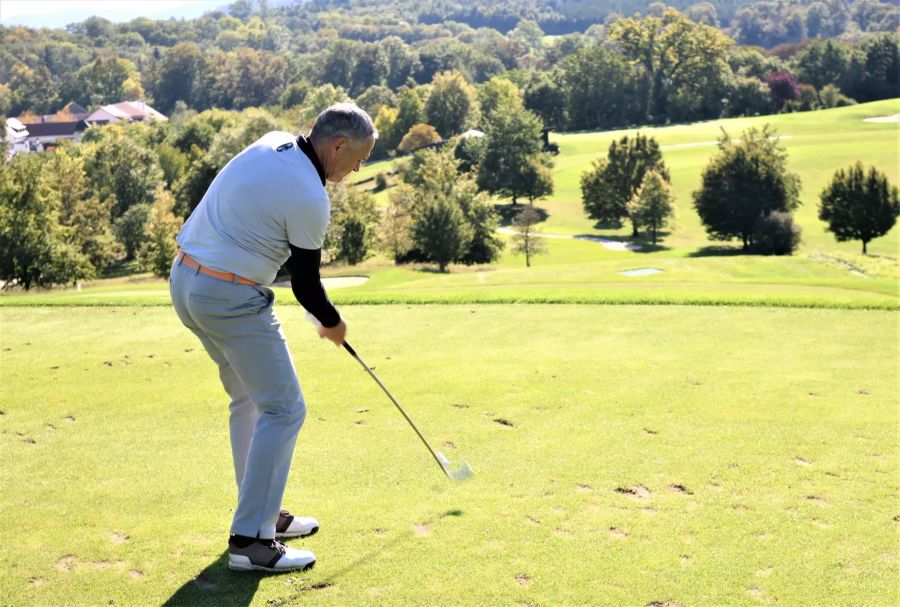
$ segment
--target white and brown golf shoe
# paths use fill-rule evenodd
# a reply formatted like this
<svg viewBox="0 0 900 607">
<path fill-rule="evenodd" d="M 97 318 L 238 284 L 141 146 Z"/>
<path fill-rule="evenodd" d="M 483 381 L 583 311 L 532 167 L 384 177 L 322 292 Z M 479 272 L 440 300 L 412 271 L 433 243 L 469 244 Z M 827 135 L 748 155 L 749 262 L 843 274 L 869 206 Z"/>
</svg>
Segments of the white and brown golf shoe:
<svg viewBox="0 0 900 607">
<path fill-rule="evenodd" d="M 313 567 L 316 561 L 314 554 L 309 551 L 293 549 L 276 540 L 267 540 L 248 538 L 238 538 L 232 537 L 229 541 L 228 549 L 229 557 L 229 569 L 237 571 L 263 571 L 275 573 L 298 570 L 305 570 Z"/>
<path fill-rule="evenodd" d="M 286 510 L 282 510 L 279 515 L 276 525 L 275 538 L 288 538 L 305 537 L 313 535 L 319 530 L 319 525 L 316 519 L 309 517 L 296 517 Z"/>
</svg>

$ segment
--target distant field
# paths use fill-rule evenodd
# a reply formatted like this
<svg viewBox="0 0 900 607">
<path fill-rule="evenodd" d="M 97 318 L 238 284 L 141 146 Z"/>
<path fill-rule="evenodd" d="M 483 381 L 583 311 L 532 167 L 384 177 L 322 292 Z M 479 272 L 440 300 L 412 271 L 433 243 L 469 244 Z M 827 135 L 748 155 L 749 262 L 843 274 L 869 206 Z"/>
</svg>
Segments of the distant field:
<svg viewBox="0 0 900 607">
<path fill-rule="evenodd" d="M 228 572 L 224 552 L 235 491 L 228 442 L 227 404 L 212 363 L 169 308 L 1 308 L 0 451 L 3 455 L 0 524 L 1 605 L 170 606 L 419 605 L 461 606 L 528 605 L 780 605 L 893 607 L 897 600 L 897 316 L 895 312 L 663 306 L 494 305 L 345 307 L 354 346 L 391 389 L 430 440 L 453 460 L 468 459 L 477 475 L 465 485 L 449 485 L 405 421 L 349 355 L 317 339 L 297 306 L 279 310 L 310 408 L 297 448 L 284 505 L 320 518 L 322 532 L 291 545 L 314 549 L 320 561 L 310 572 L 269 577 Z"/>
<path fill-rule="evenodd" d="M 669 255 L 683 255 L 689 250 L 710 244 L 692 205 L 691 193 L 699 187 L 701 172 L 717 149 L 716 144 L 722 128 L 735 137 L 748 128 L 768 124 L 775 126 L 787 151 L 789 168 L 800 175 L 802 181 L 801 206 L 796 216 L 804 231 L 804 250 L 829 250 L 851 254 L 861 251 L 859 243 L 837 243 L 817 217 L 818 196 L 836 169 L 848 166 L 858 159 L 887 173 L 894 184 L 900 184 L 900 170 L 898 166 L 898 142 L 900 123 L 866 123 L 864 118 L 900 113 L 900 98 L 831 110 L 746 118 L 735 118 L 684 125 L 601 132 L 551 134 L 551 140 L 561 146 L 554 171 L 555 194 L 537 204 L 551 214 L 542 226 L 547 233 L 631 236 L 630 228 L 614 231 L 594 229 L 593 222 L 585 217 L 581 202 L 580 175 L 590 167 L 592 161 L 606 155 L 610 143 L 615 139 L 640 131 L 655 137 L 662 147 L 664 158 L 670 169 L 677 198 L 678 227 L 663 241 Z M 870 245 L 870 253 L 897 256 L 900 243 L 900 231 L 896 228 Z M 359 179 L 366 179 L 389 169 L 391 161 L 370 164 L 361 171 Z M 386 192 L 378 195 L 386 201 Z"/>
</svg>

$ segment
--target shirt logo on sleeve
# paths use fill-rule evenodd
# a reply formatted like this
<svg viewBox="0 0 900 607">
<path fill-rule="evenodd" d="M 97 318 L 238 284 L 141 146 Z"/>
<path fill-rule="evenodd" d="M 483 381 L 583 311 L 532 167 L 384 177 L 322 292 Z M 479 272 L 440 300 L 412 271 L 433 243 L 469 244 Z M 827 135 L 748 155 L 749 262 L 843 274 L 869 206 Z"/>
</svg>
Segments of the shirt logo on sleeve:
<svg viewBox="0 0 900 607">
<path fill-rule="evenodd" d="M 287 142 L 277 147 L 276 150 L 278 152 L 282 152 L 286 150 L 290 149 L 294 146 L 292 142 Z"/>
</svg>

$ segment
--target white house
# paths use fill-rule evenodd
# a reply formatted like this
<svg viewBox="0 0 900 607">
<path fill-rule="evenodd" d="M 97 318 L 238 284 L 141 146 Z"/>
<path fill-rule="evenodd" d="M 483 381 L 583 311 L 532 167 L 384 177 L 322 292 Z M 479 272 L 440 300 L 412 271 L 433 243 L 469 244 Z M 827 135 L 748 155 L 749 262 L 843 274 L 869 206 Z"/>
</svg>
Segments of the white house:
<svg viewBox="0 0 900 607">
<path fill-rule="evenodd" d="M 15 118 L 7 118 L 6 124 L 4 140 L 8 143 L 7 160 L 15 154 L 29 151 L 27 141 L 29 133 L 25 125 Z"/>
</svg>

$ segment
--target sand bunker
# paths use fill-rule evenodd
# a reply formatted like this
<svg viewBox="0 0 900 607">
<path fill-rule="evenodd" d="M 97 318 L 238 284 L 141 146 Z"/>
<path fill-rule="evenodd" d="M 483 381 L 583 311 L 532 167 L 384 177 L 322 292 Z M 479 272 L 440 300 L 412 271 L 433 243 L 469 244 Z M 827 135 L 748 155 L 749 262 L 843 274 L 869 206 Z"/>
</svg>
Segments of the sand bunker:
<svg viewBox="0 0 900 607">
<path fill-rule="evenodd" d="M 599 243 L 605 248 L 611 250 L 624 251 L 628 250 L 632 251 L 641 250 L 641 245 L 613 240 L 608 239 L 596 236 L 582 235 L 565 235 L 541 233 L 533 233 L 533 236 L 544 238 L 559 239 L 567 239 L 584 240 Z M 506 227 L 502 227 L 495 230 L 498 232 L 511 235 L 519 234 L 517 231 Z"/>
<path fill-rule="evenodd" d="M 892 115 L 875 117 L 867 118 L 863 119 L 864 122 L 877 123 L 888 123 L 893 122 L 895 123 L 900 122 L 900 113 Z"/>
<path fill-rule="evenodd" d="M 321 280 L 325 289 L 331 289 L 353 287 L 362 285 L 369 280 L 369 276 L 337 276 L 335 277 L 323 277 Z M 291 287 L 290 281 L 274 282 L 272 286 L 281 287 Z"/>
<path fill-rule="evenodd" d="M 663 270 L 655 268 L 639 268 L 637 269 L 627 270 L 618 272 L 619 275 L 634 277 L 635 276 L 644 276 L 656 274 L 664 272 Z"/>
</svg>

